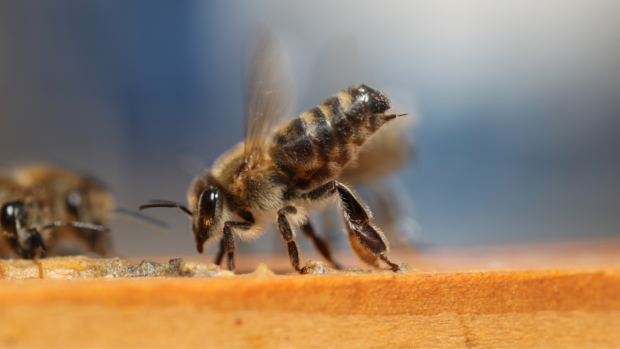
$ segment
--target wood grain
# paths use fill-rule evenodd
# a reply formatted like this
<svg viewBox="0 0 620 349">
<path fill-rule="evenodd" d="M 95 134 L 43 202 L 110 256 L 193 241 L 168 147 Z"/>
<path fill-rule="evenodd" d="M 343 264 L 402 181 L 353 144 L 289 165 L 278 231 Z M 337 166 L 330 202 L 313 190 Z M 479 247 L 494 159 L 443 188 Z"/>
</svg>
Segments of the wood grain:
<svg viewBox="0 0 620 349">
<path fill-rule="evenodd" d="M 313 275 L 305 276 L 262 273 L 224 278 L 142 278 L 0 281 L 0 347 L 337 347 L 620 347 L 620 267 L 614 264 L 614 251 L 606 242 L 596 265 L 543 268 L 454 271 L 423 271 L 413 274 Z"/>
</svg>

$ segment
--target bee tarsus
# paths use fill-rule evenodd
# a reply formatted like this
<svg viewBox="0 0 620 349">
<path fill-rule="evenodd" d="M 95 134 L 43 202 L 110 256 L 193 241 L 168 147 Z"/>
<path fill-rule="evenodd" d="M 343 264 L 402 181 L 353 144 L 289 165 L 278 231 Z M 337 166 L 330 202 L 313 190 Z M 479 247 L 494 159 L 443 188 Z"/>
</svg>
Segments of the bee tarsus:
<svg viewBox="0 0 620 349">
<path fill-rule="evenodd" d="M 382 261 L 389 265 L 392 270 L 392 271 L 396 272 L 400 271 L 400 267 L 396 264 L 390 261 L 386 254 L 382 254 L 379 256 Z"/>
</svg>

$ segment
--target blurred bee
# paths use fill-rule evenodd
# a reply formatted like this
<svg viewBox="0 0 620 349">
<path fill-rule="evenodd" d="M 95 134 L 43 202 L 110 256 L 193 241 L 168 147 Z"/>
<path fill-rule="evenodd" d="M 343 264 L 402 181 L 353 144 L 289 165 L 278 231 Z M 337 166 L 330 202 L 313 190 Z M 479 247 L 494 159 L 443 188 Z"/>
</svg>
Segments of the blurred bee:
<svg viewBox="0 0 620 349">
<path fill-rule="evenodd" d="M 94 178 L 78 174 L 65 168 L 44 164 L 35 164 L 21 167 L 13 171 L 13 176 L 22 187 L 30 188 L 30 195 L 33 196 L 49 210 L 54 220 L 72 222 L 83 222 L 98 226 L 108 227 L 114 205 L 114 200 L 112 194 L 104 184 Z M 50 252 L 51 255 L 61 255 L 82 254 L 88 251 L 93 252 L 100 256 L 110 256 L 112 252 L 111 236 L 107 231 L 66 225 L 57 227 L 54 232 L 53 237 L 54 241 L 58 242 Z"/>
<path fill-rule="evenodd" d="M 8 252 L 12 252 L 23 258 L 28 259 L 43 256 L 47 250 L 47 246 L 53 246 L 56 238 L 55 234 L 56 230 L 67 227 L 99 232 L 107 232 L 108 229 L 100 225 L 77 221 L 55 220 L 51 211 L 51 206 L 41 195 L 41 188 L 37 186 L 32 187 L 24 186 L 15 176 L 7 175 L 0 175 L 0 225 L 2 229 L 3 240 L 8 246 Z M 6 246 L 0 249 L 7 255 Z"/>
<path fill-rule="evenodd" d="M 37 209 L 32 212 L 39 213 L 30 217 L 30 222 L 24 222 L 24 219 L 16 219 L 23 216 L 20 211 L 24 211 L 25 207 L 31 207 L 33 202 L 24 203 L 24 190 L 17 182 L 10 177 L 5 175 L 0 175 L 0 205 L 2 205 L 0 212 L 0 224 L 3 238 L 0 241 L 0 252 L 4 258 L 14 252 L 25 258 L 33 258 L 36 253 L 35 251 L 40 247 L 45 251 L 45 246 L 42 238 L 39 232 L 42 225 L 40 217 L 43 211 Z M 22 227 L 26 225 L 35 225 L 34 231 L 25 231 Z"/>
<path fill-rule="evenodd" d="M 262 233 L 269 222 L 275 222 L 287 245 L 291 264 L 301 275 L 307 271 L 300 267 L 299 249 L 291 222 L 299 226 L 305 236 L 312 239 L 315 246 L 324 258 L 336 266 L 327 243 L 316 235 L 307 215 L 308 210 L 336 195 L 340 204 L 353 251 L 365 262 L 375 265 L 380 259 L 397 272 L 400 267 L 388 259 L 389 244 L 382 231 L 372 224 L 370 212 L 347 186 L 334 179 L 348 163 L 355 160 L 361 147 L 378 129 L 398 115 L 385 113 L 391 108 L 390 100 L 381 92 L 366 85 L 352 86 L 337 93 L 318 106 L 303 113 L 296 119 L 280 122 L 290 114 L 289 102 L 290 82 L 283 70 L 283 60 L 279 56 L 274 35 L 266 31 L 260 39 L 254 53 L 246 93 L 246 125 L 245 140 L 217 159 L 211 169 L 193 181 L 188 192 L 189 209 L 178 203 L 167 201 L 152 201 L 139 208 L 164 207 L 177 207 L 191 217 L 191 224 L 197 249 L 201 254 L 206 240 L 221 240 L 215 263 L 220 265 L 225 253 L 228 257 L 229 269 L 234 270 L 235 235 L 242 240 L 253 240 Z"/>
</svg>

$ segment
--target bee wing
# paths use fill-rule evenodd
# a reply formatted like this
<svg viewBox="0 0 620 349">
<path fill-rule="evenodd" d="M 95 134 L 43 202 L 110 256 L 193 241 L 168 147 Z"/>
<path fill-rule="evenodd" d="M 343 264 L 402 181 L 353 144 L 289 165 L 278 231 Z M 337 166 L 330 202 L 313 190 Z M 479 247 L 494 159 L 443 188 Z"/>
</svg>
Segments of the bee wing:
<svg viewBox="0 0 620 349">
<path fill-rule="evenodd" d="M 416 118 L 415 114 L 410 113 L 389 122 L 374 134 L 362 147 L 355 162 L 349 162 L 338 175 L 338 179 L 343 182 L 354 186 L 371 183 L 389 175 L 415 160 L 416 154 L 415 142 L 413 138 L 412 131 Z M 399 111 L 399 108 L 394 108 L 395 113 Z"/>
<path fill-rule="evenodd" d="M 252 56 L 246 86 L 245 125 L 245 136 L 244 157 L 247 164 L 253 154 L 261 155 L 260 149 L 267 143 L 269 135 L 278 124 L 292 113 L 293 99 L 293 86 L 278 39 L 274 32 L 268 28 L 263 28 L 260 37 Z"/>
</svg>

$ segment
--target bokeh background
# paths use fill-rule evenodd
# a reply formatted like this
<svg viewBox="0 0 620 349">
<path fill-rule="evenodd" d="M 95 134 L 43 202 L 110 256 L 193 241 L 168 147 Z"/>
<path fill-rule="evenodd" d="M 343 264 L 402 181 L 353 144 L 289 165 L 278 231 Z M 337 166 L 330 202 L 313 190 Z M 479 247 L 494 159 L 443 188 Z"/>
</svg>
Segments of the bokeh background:
<svg viewBox="0 0 620 349">
<path fill-rule="evenodd" d="M 1 0 L 0 4 L 0 162 L 5 168 L 39 160 L 59 164 L 100 177 L 114 190 L 119 207 L 134 208 L 152 198 L 183 201 L 192 176 L 180 166 L 179 155 L 192 151 L 208 163 L 243 138 L 243 71 L 249 36 L 261 21 L 270 24 L 281 36 L 296 83 L 297 112 L 313 106 L 345 86 L 362 83 L 378 87 L 418 118 L 414 133 L 418 154 L 417 162 L 399 174 L 400 187 L 413 199 L 410 212 L 420 246 L 606 238 L 620 235 L 620 5 L 614 1 L 302 1 L 60 1 Z M 149 213 L 172 224 L 169 235 L 163 237 L 122 222 L 112 223 L 117 247 L 120 255 L 195 254 L 187 217 L 174 210 L 158 210 Z M 273 237 L 263 237 L 259 242 L 243 249 L 270 249 Z"/>
</svg>

